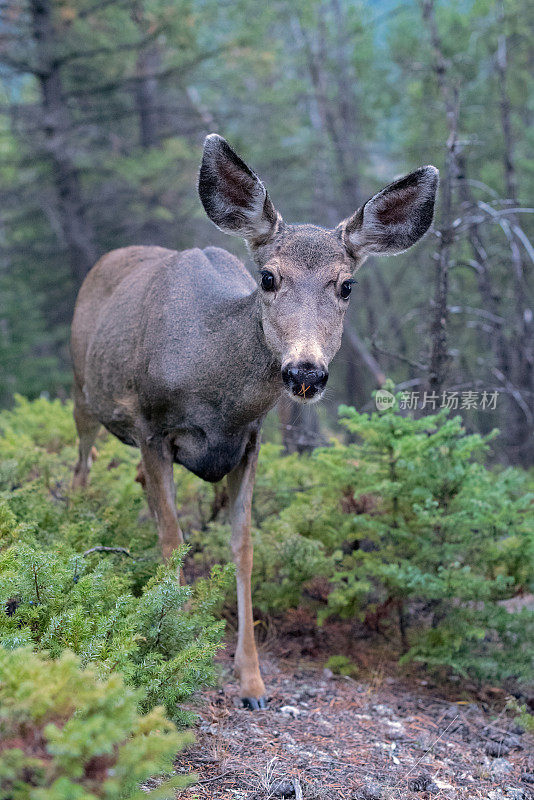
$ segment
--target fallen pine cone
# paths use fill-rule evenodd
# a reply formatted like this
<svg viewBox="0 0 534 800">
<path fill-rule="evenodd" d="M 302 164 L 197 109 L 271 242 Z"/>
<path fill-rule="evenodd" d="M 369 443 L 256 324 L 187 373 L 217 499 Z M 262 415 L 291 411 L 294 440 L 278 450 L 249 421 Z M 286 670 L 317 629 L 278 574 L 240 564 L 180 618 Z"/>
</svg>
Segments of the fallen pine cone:
<svg viewBox="0 0 534 800">
<path fill-rule="evenodd" d="M 432 780 L 428 774 L 422 774 L 416 778 L 412 778 L 408 783 L 408 787 L 410 791 L 417 792 L 428 791 L 428 787 L 432 784 Z"/>
<path fill-rule="evenodd" d="M 487 741 L 485 748 L 485 753 L 489 756 L 497 758 L 507 755 L 510 751 L 510 747 L 502 741 Z"/>
</svg>

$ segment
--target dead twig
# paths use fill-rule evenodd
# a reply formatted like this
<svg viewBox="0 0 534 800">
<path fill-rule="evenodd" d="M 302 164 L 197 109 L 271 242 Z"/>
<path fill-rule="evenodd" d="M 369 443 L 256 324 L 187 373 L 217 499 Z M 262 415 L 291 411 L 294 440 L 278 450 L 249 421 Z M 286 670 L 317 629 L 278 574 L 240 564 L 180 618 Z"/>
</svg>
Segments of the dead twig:
<svg viewBox="0 0 534 800">
<path fill-rule="evenodd" d="M 82 555 L 84 557 L 94 552 L 112 552 L 119 553 L 131 558 L 132 557 L 130 553 L 126 548 L 120 547 L 113 547 L 103 546 L 99 545 L 91 548 L 84 552 Z"/>
<path fill-rule="evenodd" d="M 231 774 L 232 774 L 232 771 L 228 771 L 209 778 L 198 780 L 196 781 L 195 785 L 203 784 L 207 784 L 219 780 L 221 780 Z"/>
</svg>

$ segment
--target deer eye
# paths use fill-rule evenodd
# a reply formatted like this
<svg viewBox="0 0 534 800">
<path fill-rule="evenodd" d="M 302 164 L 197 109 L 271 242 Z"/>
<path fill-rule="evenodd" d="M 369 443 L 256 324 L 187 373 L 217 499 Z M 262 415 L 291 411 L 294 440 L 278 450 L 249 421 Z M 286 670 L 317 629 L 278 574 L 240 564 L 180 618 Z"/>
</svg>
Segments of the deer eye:
<svg viewBox="0 0 534 800">
<path fill-rule="evenodd" d="M 351 293 L 352 285 L 355 281 L 349 279 L 345 281 L 341 284 L 340 291 L 340 295 L 342 299 L 348 299 Z"/>
<path fill-rule="evenodd" d="M 264 291 L 271 292 L 275 290 L 275 280 L 274 276 L 271 272 L 267 270 L 263 270 L 261 273 L 261 287 Z"/>
</svg>

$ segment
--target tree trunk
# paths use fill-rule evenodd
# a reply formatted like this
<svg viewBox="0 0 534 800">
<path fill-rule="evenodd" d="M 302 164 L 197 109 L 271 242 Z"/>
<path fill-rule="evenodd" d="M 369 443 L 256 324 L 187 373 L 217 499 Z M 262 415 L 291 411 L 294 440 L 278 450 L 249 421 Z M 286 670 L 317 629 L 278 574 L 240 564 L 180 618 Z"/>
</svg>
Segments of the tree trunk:
<svg viewBox="0 0 534 800">
<path fill-rule="evenodd" d="M 512 230 L 510 244 L 513 270 L 514 314 L 512 340 L 512 352 L 509 359 L 508 370 L 504 373 L 523 402 L 511 404 L 508 422 L 508 447 L 512 463 L 516 463 L 526 467 L 531 466 L 534 462 L 534 313 L 525 301 L 528 297 L 525 275 L 526 271 L 522 256 L 520 245 L 516 239 L 514 228 L 518 229 L 519 221 L 516 215 L 512 214 L 507 217 Z M 517 175 L 515 166 L 514 145 L 511 116 L 511 106 L 508 89 L 508 45 L 506 33 L 502 32 L 498 39 L 496 62 L 499 88 L 501 125 L 503 137 L 504 184 L 508 200 L 512 201 L 514 206 L 518 206 L 517 183 Z M 503 29 L 507 26 L 503 7 L 501 6 L 500 22 Z"/>
<path fill-rule="evenodd" d="M 56 38 L 50 0 L 30 0 L 30 9 L 33 39 L 40 68 L 36 74 L 40 89 L 43 112 L 42 125 L 45 152 L 51 164 L 53 181 L 55 187 L 58 216 L 64 241 L 68 250 L 71 269 L 75 282 L 79 285 L 98 257 L 94 233 L 85 213 L 82 198 L 79 174 L 69 153 L 68 133 L 71 121 L 64 99 L 59 60 L 54 57 Z"/>
<path fill-rule="evenodd" d="M 422 16 L 428 32 L 434 55 L 432 66 L 444 105 L 449 132 L 446 161 L 441 180 L 441 216 L 439 232 L 439 249 L 436 258 L 435 286 L 430 325 L 431 348 L 429 366 L 428 391 L 440 394 L 446 382 L 450 364 L 447 335 L 448 315 L 448 277 L 452 245 L 454 240 L 453 224 L 453 189 L 459 173 L 457 159 L 457 150 L 458 104 L 457 93 L 447 80 L 448 69 L 434 13 L 434 0 L 422 0 Z"/>
<path fill-rule="evenodd" d="M 137 59 L 136 72 L 139 79 L 135 86 L 135 96 L 139 119 L 139 137 L 141 148 L 146 149 L 160 146 L 159 118 L 158 107 L 158 87 L 157 80 L 154 76 L 158 70 L 159 62 L 159 51 L 153 46 L 140 52 Z"/>
<path fill-rule="evenodd" d="M 308 31 L 299 24 L 300 33 L 304 44 L 305 54 L 310 80 L 322 127 L 331 144 L 346 214 L 357 209 L 361 201 L 358 166 L 361 162 L 361 154 L 352 152 L 347 141 L 347 125 L 337 117 L 340 107 L 348 115 L 347 106 L 350 97 L 346 97 L 337 104 L 331 103 L 328 96 L 327 80 L 323 65 L 326 61 L 327 47 L 323 22 L 321 18 L 317 31 L 317 44 L 315 48 Z M 350 127 L 355 137 L 354 127 L 357 123 L 357 114 L 352 108 Z M 341 87 L 338 94 L 341 95 Z"/>
<path fill-rule="evenodd" d="M 448 278 L 451 249 L 453 243 L 452 218 L 452 182 L 453 158 L 449 149 L 445 168 L 441 183 L 441 222 L 439 231 L 440 237 L 439 248 L 436 257 L 435 285 L 430 328 L 431 345 L 428 386 L 429 391 L 440 394 L 446 382 L 450 363 L 450 356 L 448 350 L 447 325 L 448 321 Z"/>
</svg>

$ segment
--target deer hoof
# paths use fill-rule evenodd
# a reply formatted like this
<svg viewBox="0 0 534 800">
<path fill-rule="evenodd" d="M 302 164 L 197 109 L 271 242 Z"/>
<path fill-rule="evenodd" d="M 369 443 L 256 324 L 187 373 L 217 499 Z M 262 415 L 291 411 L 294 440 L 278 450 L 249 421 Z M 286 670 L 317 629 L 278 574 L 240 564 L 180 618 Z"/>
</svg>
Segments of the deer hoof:
<svg viewBox="0 0 534 800">
<path fill-rule="evenodd" d="M 253 698 L 255 697 L 242 697 L 241 699 L 244 707 L 252 710 L 256 710 L 265 709 L 267 706 L 267 701 L 265 697 Z"/>
</svg>

